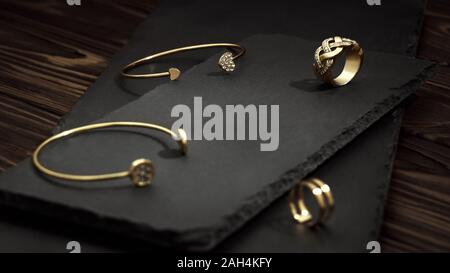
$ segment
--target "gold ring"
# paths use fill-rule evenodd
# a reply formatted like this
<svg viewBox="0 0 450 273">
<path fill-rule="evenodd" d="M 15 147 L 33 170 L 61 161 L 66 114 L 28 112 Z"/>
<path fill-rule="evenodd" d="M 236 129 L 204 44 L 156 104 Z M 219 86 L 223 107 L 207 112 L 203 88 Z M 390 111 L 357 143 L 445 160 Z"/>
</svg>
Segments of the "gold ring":
<svg viewBox="0 0 450 273">
<path fill-rule="evenodd" d="M 172 80 L 176 80 L 179 76 L 181 72 L 178 68 L 171 67 L 167 72 L 152 73 L 142 74 L 133 74 L 127 73 L 132 69 L 138 66 L 149 62 L 157 58 L 182 52 L 193 50 L 216 47 L 223 47 L 229 50 L 222 54 L 219 59 L 218 64 L 221 69 L 226 72 L 231 72 L 235 70 L 236 65 L 234 61 L 240 57 L 245 54 L 246 50 L 241 46 L 236 44 L 226 43 L 214 43 L 212 44 L 205 44 L 189 46 L 170 50 L 154 54 L 140 59 L 129 64 L 124 67 L 121 74 L 126 77 L 133 78 L 153 78 L 164 77 L 168 76 Z"/>
<path fill-rule="evenodd" d="M 82 126 L 59 133 L 49 138 L 39 145 L 33 154 L 32 160 L 35 167 L 41 172 L 47 175 L 61 179 L 80 181 L 94 181 L 123 178 L 128 176 L 135 186 L 139 187 L 143 187 L 151 184 L 154 174 L 154 167 L 152 161 L 143 158 L 134 160 L 128 170 L 118 172 L 92 175 L 80 175 L 58 172 L 50 169 L 41 164 L 39 160 L 39 155 L 41 151 L 45 146 L 54 141 L 59 139 L 66 138 L 70 136 L 95 129 L 111 127 L 137 127 L 157 130 L 170 135 L 179 145 L 180 152 L 185 155 L 187 151 L 187 137 L 185 131 L 181 129 L 176 133 L 164 127 L 148 123 L 119 121 L 120 122 L 108 122 Z"/>
<path fill-rule="evenodd" d="M 312 179 L 303 180 L 295 186 L 295 188 L 290 191 L 289 205 L 293 218 L 298 222 L 302 224 L 306 224 L 309 226 L 314 226 L 318 224 L 324 224 L 329 218 L 334 208 L 335 203 L 331 191 L 330 187 L 321 180 L 317 178 L 310 178 Z M 305 203 L 305 190 L 311 191 L 318 206 L 318 214 L 315 218 Z"/>
<path fill-rule="evenodd" d="M 313 64 L 313 68 L 317 77 L 321 79 L 325 82 L 337 87 L 345 85 L 353 79 L 358 72 L 363 62 L 363 50 L 356 41 L 349 39 L 336 36 L 332 38 L 325 39 L 315 53 L 315 61 Z M 337 58 L 346 51 L 346 59 L 343 70 L 337 77 L 333 76 L 332 70 Z"/>
</svg>

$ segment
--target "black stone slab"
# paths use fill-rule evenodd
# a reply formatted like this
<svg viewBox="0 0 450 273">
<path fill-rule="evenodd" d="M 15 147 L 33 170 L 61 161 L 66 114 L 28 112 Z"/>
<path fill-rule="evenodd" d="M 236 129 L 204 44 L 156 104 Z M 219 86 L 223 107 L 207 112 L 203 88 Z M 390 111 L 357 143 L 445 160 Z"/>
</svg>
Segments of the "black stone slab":
<svg viewBox="0 0 450 273">
<path fill-rule="evenodd" d="M 134 80 L 121 80 L 118 75 L 124 65 L 134 60 L 155 52 L 193 44 L 217 42 L 236 42 L 252 35 L 261 33 L 286 34 L 319 41 L 334 35 L 339 35 L 355 39 L 366 49 L 403 54 L 411 54 L 415 51 L 424 4 L 422 0 L 409 0 L 383 1 L 382 6 L 369 6 L 365 0 L 347 0 L 343 3 L 335 0 L 311 1 L 301 1 L 283 0 L 275 1 L 263 0 L 231 2 L 227 1 L 194 0 L 190 1 L 171 0 L 163 2 L 134 33 L 128 45 L 114 57 L 108 67 L 90 88 L 67 116 L 61 126 L 67 128 L 83 124 L 101 117 L 106 114 L 148 92 L 160 84 L 167 82 L 167 79 L 149 79 L 142 85 Z M 216 53 L 217 49 L 189 53 L 166 59 L 161 59 L 161 63 L 152 64 L 148 69 L 158 71 L 175 64 L 184 71 L 196 64 L 203 62 L 207 57 Z"/>
<path fill-rule="evenodd" d="M 351 85 L 335 89 L 328 89 L 314 81 L 310 65 L 311 57 L 303 52 L 314 52 L 318 43 L 280 35 L 259 35 L 243 41 L 249 52 L 242 60 L 236 73 L 227 76 L 216 72 L 215 57 L 188 71 L 183 80 L 162 85 L 140 99 L 108 115 L 103 120 L 141 120 L 170 126 L 174 120 L 169 117 L 172 106 L 180 103 L 191 105 L 194 96 L 203 96 L 203 104 L 280 104 L 280 148 L 274 152 L 259 152 L 259 143 L 243 141 L 190 141 L 190 152 L 187 158 L 170 158 L 163 144 L 175 147 L 169 140 L 158 142 L 149 140 L 141 134 L 125 134 L 106 132 L 70 139 L 65 144 L 52 146 L 43 158 L 50 165 L 64 171 L 78 172 L 111 171 L 125 168 L 132 159 L 145 155 L 154 161 L 158 174 L 154 185 L 146 190 L 127 187 L 107 188 L 85 189 L 56 186 L 35 173 L 30 165 L 24 164 L 3 174 L 0 186 L 0 199 L 6 203 L 51 214 L 84 224 L 125 232 L 159 244 L 202 250 L 211 248 L 289 189 L 297 179 L 305 176 L 405 98 L 428 73 L 429 63 L 402 56 L 366 51 L 364 68 Z M 92 162 L 100 162 L 96 167 Z"/>
<path fill-rule="evenodd" d="M 395 145 L 401 121 L 401 109 L 385 116 L 319 167 L 311 176 L 320 177 L 331 185 L 337 204 L 337 209 L 325 228 L 314 231 L 294 223 L 287 208 L 287 195 L 281 198 L 250 221 L 240 230 L 219 245 L 215 251 L 226 252 L 357 252 L 366 251 L 367 242 L 378 239 L 379 227 L 382 222 L 383 207 L 390 178 Z M 80 229 L 78 225 L 67 224 L 48 217 L 2 208 L 0 212 L 4 220 L 0 226 L 0 252 L 69 252 L 65 245 L 74 239 L 80 243 L 82 252 L 153 251 L 159 249 L 135 240 L 127 240 L 122 236 L 117 236 L 93 229 Z"/>
<path fill-rule="evenodd" d="M 391 175 L 392 164 L 395 153 L 395 144 L 400 128 L 402 110 L 398 110 L 385 116 L 319 167 L 311 176 L 319 177 L 328 183 L 332 189 L 336 203 L 336 210 L 325 226 L 319 229 L 312 229 L 295 223 L 292 218 L 288 206 L 288 194 L 286 194 L 244 226 L 241 230 L 218 246 L 216 251 L 223 252 L 348 252 L 369 252 L 366 247 L 368 242 L 378 240 L 380 227 L 383 219 L 383 209 Z"/>
</svg>

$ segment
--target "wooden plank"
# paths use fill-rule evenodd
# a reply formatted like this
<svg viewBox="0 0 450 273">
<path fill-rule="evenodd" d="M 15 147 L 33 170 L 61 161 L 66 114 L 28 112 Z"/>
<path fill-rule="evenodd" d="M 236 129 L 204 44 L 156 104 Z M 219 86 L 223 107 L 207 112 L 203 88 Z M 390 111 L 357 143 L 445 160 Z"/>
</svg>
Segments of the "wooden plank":
<svg viewBox="0 0 450 273">
<path fill-rule="evenodd" d="M 156 5 L 158 1 L 82 1 L 83 8 L 67 5 L 66 1 L 55 0 L 49 1 L 21 1 L 7 0 L 2 2 L 0 13 L 0 74 L 0 149 L 0 171 L 13 166 L 31 153 L 36 146 L 48 136 L 61 117 L 70 110 L 80 97 L 105 68 L 112 55 L 125 44 L 131 32 L 151 11 Z"/>
<path fill-rule="evenodd" d="M 417 57 L 434 61 L 442 65 L 437 68 L 436 75 L 417 91 L 417 97 L 407 108 L 404 118 L 395 161 L 393 176 L 386 208 L 381 240 L 384 251 L 430 251 L 435 250 L 450 251 L 450 67 L 448 67 L 450 59 L 450 6 L 446 0 L 428 0 Z"/>
</svg>

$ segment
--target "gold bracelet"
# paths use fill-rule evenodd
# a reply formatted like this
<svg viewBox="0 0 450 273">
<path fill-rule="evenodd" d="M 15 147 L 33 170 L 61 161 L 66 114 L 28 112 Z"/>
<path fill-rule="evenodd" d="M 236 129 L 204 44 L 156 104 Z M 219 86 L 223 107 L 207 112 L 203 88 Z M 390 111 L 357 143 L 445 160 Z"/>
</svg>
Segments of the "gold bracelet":
<svg viewBox="0 0 450 273">
<path fill-rule="evenodd" d="M 165 77 L 169 76 L 172 81 L 178 79 L 181 73 L 179 69 L 174 67 L 170 68 L 168 72 L 153 73 L 143 74 L 133 74 L 127 73 L 132 69 L 138 66 L 149 62 L 157 58 L 178 53 L 186 51 L 206 48 L 215 47 L 224 47 L 229 50 L 223 54 L 219 59 L 218 65 L 223 71 L 230 72 L 234 71 L 236 67 L 234 60 L 242 56 L 245 52 L 245 48 L 239 45 L 226 43 L 219 43 L 215 44 L 207 44 L 188 46 L 169 50 L 151 55 L 138 60 L 131 63 L 125 66 L 122 71 L 122 76 L 130 78 L 154 78 Z"/>
<path fill-rule="evenodd" d="M 241 46 L 236 44 L 226 43 L 213 43 L 211 44 L 205 44 L 189 46 L 170 50 L 154 54 L 140 59 L 129 64 L 124 67 L 121 74 L 126 77 L 133 78 L 151 78 L 164 77 L 169 76 L 170 80 L 176 80 L 179 76 L 181 72 L 178 68 L 171 68 L 166 72 L 155 73 L 139 74 L 133 74 L 127 73 L 132 69 L 138 66 L 149 62 L 157 58 L 178 53 L 193 50 L 216 47 L 224 47 L 229 50 L 223 54 L 221 56 L 218 62 L 219 67 L 226 72 L 231 72 L 235 70 L 236 63 L 233 61 L 245 54 L 246 50 Z"/>
<path fill-rule="evenodd" d="M 356 41 L 338 36 L 331 38 L 325 39 L 320 47 L 318 47 L 315 53 L 313 68 L 317 77 L 323 80 L 323 81 L 336 87 L 345 85 L 351 81 L 357 74 L 363 62 L 363 50 Z M 332 69 L 338 57 L 346 51 L 346 58 L 343 70 L 339 75 L 335 77 L 332 72 Z"/>
<path fill-rule="evenodd" d="M 290 191 L 289 205 L 293 218 L 298 222 L 302 224 L 306 224 L 309 226 L 314 226 L 318 224 L 324 224 L 328 219 L 333 211 L 335 202 L 329 186 L 319 179 L 315 178 L 304 180 L 297 184 L 295 188 Z M 304 196 L 306 189 L 311 191 L 318 206 L 318 215 L 314 217 L 305 203 Z"/>
<path fill-rule="evenodd" d="M 61 179 L 80 181 L 96 181 L 129 177 L 135 186 L 139 187 L 143 187 L 151 184 L 154 174 L 154 167 L 152 161 L 143 158 L 134 160 L 128 170 L 119 172 L 93 175 L 78 175 L 54 171 L 41 164 L 39 160 L 39 154 L 44 147 L 53 141 L 95 129 L 111 127 L 137 127 L 157 130 L 165 133 L 171 136 L 179 145 L 180 152 L 185 155 L 187 151 L 187 137 L 185 131 L 182 129 L 178 129 L 178 134 L 164 127 L 148 123 L 120 121 L 118 122 L 110 122 L 100 123 L 78 127 L 70 130 L 64 131 L 49 138 L 39 145 L 33 154 L 32 160 L 35 167 L 41 172 L 47 175 Z"/>
</svg>

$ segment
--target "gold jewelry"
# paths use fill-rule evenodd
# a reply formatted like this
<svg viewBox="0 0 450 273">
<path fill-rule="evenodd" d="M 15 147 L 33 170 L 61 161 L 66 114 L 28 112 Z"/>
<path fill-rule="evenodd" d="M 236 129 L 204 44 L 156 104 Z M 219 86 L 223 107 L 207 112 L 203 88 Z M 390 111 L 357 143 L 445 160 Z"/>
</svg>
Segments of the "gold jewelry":
<svg viewBox="0 0 450 273">
<path fill-rule="evenodd" d="M 310 178 L 312 179 L 303 180 L 295 186 L 295 188 L 290 191 L 289 205 L 293 218 L 298 222 L 302 224 L 306 224 L 309 226 L 313 226 L 325 223 L 330 216 L 334 208 L 334 201 L 330 187 L 321 180 L 316 178 Z M 306 188 L 311 191 L 318 206 L 318 215 L 314 218 L 305 203 L 304 196 Z"/>
<path fill-rule="evenodd" d="M 124 67 L 121 74 L 126 77 L 133 78 L 151 78 L 164 77 L 168 76 L 172 80 L 176 80 L 179 76 L 181 72 L 178 68 L 171 68 L 166 72 L 155 73 L 139 74 L 132 74 L 128 73 L 131 69 L 160 57 L 170 55 L 181 52 L 200 49 L 216 47 L 224 47 L 230 51 L 223 53 L 219 59 L 218 64 L 221 69 L 226 72 L 231 72 L 235 70 L 236 65 L 234 61 L 240 57 L 245 54 L 246 50 L 241 46 L 236 44 L 226 43 L 214 43 L 212 44 L 204 44 L 184 47 L 170 50 L 154 54 L 143 58 L 133 62 L 129 64 Z"/>
<path fill-rule="evenodd" d="M 343 86 L 350 82 L 358 72 L 363 62 L 363 50 L 356 41 L 336 36 L 332 38 L 325 39 L 315 53 L 315 63 L 312 65 L 317 77 L 334 86 Z M 345 51 L 346 53 L 346 61 L 342 72 L 335 78 L 332 73 L 332 68 L 338 56 L 340 56 Z"/>
<path fill-rule="evenodd" d="M 118 172 L 93 175 L 78 175 L 59 172 L 49 169 L 41 164 L 39 160 L 39 154 L 44 147 L 53 141 L 95 129 L 111 127 L 138 127 L 157 130 L 170 135 L 179 145 L 180 152 L 185 155 L 187 151 L 187 137 L 185 131 L 182 129 L 178 129 L 178 134 L 164 127 L 148 123 L 120 121 L 118 122 L 109 122 L 87 125 L 64 131 L 49 138 L 39 145 L 33 154 L 32 160 L 34 165 L 38 170 L 47 175 L 62 179 L 80 181 L 95 181 L 121 178 L 125 177 L 129 177 L 136 187 L 143 187 L 151 184 L 154 174 L 154 167 L 152 162 L 147 159 L 137 159 L 132 162 L 128 170 Z"/>
</svg>

